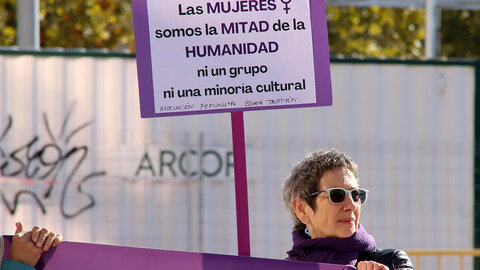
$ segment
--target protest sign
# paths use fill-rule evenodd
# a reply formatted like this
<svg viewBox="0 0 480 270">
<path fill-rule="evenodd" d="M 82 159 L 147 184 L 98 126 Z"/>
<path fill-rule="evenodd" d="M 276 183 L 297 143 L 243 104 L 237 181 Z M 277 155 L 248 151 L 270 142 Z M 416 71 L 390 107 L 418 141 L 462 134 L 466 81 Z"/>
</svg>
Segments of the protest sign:
<svg viewBox="0 0 480 270">
<path fill-rule="evenodd" d="M 251 0 L 217 1 L 180 0 L 176 1 L 136 0 L 132 4 L 135 32 L 137 63 L 142 117 L 149 117 L 256 110 L 316 106 L 327 106 L 332 104 L 327 32 L 324 1 L 293 0 Z"/>
<path fill-rule="evenodd" d="M 80 270 L 86 269 L 93 270 L 116 269 L 114 270 L 139 269 L 145 270 L 156 269 L 197 270 L 210 270 L 239 269 L 261 270 L 265 269 L 288 270 L 300 269 L 309 270 L 353 270 L 354 268 L 346 266 L 277 260 L 246 257 L 200 253 L 172 251 L 138 248 L 115 246 L 69 242 L 63 242 L 58 246 L 43 254 L 36 267 L 37 270 L 55 270 L 59 269 Z M 11 236 L 4 236 L 4 252 L 2 262 L 8 258 L 8 253 L 11 242 Z"/>
<path fill-rule="evenodd" d="M 229 1 L 187 0 L 169 1 L 147 0 L 134 0 L 132 4 L 134 22 L 141 117 L 154 117 L 225 112 L 231 112 L 236 194 L 238 251 L 240 255 L 250 255 L 247 187 L 243 111 L 332 105 L 332 100 L 325 1 L 299 0 L 235 0 Z"/>
</svg>

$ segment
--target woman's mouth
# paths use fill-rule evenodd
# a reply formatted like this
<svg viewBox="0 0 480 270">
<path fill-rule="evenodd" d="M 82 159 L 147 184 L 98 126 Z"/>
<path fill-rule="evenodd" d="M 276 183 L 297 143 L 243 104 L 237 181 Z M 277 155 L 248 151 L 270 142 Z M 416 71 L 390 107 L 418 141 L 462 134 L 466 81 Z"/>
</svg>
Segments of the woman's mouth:
<svg viewBox="0 0 480 270">
<path fill-rule="evenodd" d="M 348 218 L 346 219 L 341 219 L 337 221 L 344 224 L 353 224 L 355 223 L 355 219 L 353 218 Z"/>
</svg>

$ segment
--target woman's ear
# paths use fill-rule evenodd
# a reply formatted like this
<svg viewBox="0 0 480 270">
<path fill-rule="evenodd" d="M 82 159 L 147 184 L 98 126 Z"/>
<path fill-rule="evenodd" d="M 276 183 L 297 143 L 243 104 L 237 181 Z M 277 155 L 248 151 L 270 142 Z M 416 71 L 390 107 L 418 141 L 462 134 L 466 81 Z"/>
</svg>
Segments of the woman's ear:
<svg viewBox="0 0 480 270">
<path fill-rule="evenodd" d="M 294 197 L 292 201 L 292 207 L 294 210 L 296 215 L 300 221 L 306 225 L 310 223 L 310 217 L 309 213 L 314 212 L 304 199 L 298 197 Z"/>
</svg>

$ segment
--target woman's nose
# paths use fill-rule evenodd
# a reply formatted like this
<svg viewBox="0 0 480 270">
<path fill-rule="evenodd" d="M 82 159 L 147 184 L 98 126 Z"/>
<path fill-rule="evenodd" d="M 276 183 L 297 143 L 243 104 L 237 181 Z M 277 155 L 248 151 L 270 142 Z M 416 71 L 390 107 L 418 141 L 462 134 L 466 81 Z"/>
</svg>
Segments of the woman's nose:
<svg viewBox="0 0 480 270">
<path fill-rule="evenodd" d="M 358 204 L 354 202 L 354 201 L 351 195 L 349 194 L 347 194 L 345 199 L 343 203 L 344 210 L 347 211 L 355 211 L 358 206 Z"/>
</svg>

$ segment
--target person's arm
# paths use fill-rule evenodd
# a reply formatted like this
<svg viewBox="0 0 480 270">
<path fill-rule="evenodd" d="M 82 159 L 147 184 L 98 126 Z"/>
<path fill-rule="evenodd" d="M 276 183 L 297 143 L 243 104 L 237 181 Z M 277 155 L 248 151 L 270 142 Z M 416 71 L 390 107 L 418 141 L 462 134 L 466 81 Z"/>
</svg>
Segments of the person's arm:
<svg viewBox="0 0 480 270">
<path fill-rule="evenodd" d="M 397 250 L 395 253 L 395 255 L 392 261 L 392 266 L 393 264 L 394 269 L 404 269 L 406 270 L 411 269 L 411 270 L 415 269 L 407 253 L 402 250 Z"/>
<path fill-rule="evenodd" d="M 377 248 L 369 252 L 364 253 L 360 253 L 359 260 L 357 264 L 357 268 L 361 270 L 365 269 L 369 269 L 370 265 L 374 267 L 372 263 L 369 263 L 369 265 L 360 267 L 360 264 L 364 261 L 369 261 L 377 263 L 385 266 L 389 268 L 389 270 L 398 270 L 396 269 L 413 270 L 414 267 L 408 256 L 404 251 L 397 249 L 385 249 L 381 250 Z"/>
<path fill-rule="evenodd" d="M 3 262 L 2 263 L 0 270 L 35 270 L 35 268 L 30 266 L 16 261 L 11 260 L 7 260 Z"/>
</svg>

